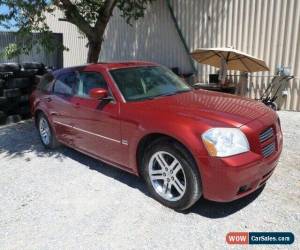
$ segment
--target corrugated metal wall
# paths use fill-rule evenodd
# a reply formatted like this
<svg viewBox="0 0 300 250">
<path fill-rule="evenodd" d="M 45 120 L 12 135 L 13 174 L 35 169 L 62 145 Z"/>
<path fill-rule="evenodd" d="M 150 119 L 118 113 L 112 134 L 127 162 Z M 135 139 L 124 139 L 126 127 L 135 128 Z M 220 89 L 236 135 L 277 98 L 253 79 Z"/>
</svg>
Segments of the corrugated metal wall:
<svg viewBox="0 0 300 250">
<path fill-rule="evenodd" d="M 230 46 L 266 60 L 272 72 L 256 73 L 249 76 L 245 95 L 254 98 L 259 96 L 271 80 L 270 75 L 275 75 L 276 65 L 281 64 L 291 67 L 296 79 L 290 82 L 288 86 L 288 95 L 283 105 L 283 109 L 300 111 L 300 65 L 299 61 L 300 55 L 300 0 L 295 0 L 170 0 L 179 25 L 191 51 L 199 47 L 223 47 Z M 138 59 L 155 61 L 170 67 L 179 67 L 183 73 L 187 73 L 192 71 L 188 56 L 178 35 L 168 9 L 166 0 L 157 0 L 146 13 L 145 18 L 141 19 L 131 27 L 119 15 L 118 10 L 115 11 L 107 29 L 101 54 L 101 60 L 123 60 Z M 71 50 L 64 53 L 65 66 L 80 64 L 86 61 L 87 50 L 85 46 L 87 42 L 78 32 L 76 27 L 65 22 L 58 22 L 56 17 L 51 15 L 48 22 L 53 32 L 64 32 L 64 44 Z M 209 73 L 215 72 L 215 68 L 196 64 L 198 71 L 198 80 L 207 82 Z"/>
<path fill-rule="evenodd" d="M 286 100 L 283 105 L 283 109 L 300 111 L 300 62 L 300 0 L 195 0 L 191 1 L 181 0 L 171 0 L 177 20 L 190 49 L 193 50 L 199 47 L 222 47 L 231 46 L 260 58 L 264 59 L 271 68 L 271 72 L 250 74 L 248 82 L 248 91 L 246 95 L 252 98 L 258 97 L 271 79 L 270 75 L 274 75 L 276 70 L 276 65 L 281 64 L 287 66 L 291 66 L 292 72 L 296 79 L 288 83 L 288 95 Z M 207 81 L 208 74 L 215 71 L 214 68 L 197 64 L 199 74 L 198 77 L 200 81 Z"/>
<path fill-rule="evenodd" d="M 51 14 L 47 14 L 47 22 L 50 28 L 54 32 L 59 33 L 63 33 L 63 45 L 69 49 L 63 52 L 64 66 L 73 66 L 83 64 L 86 62 L 88 50 L 86 46 L 87 45 L 87 41 L 84 35 L 80 34 L 77 27 L 67 22 L 63 21 L 59 21 L 58 19 L 63 17 L 63 14 L 58 10 Z"/>
<path fill-rule="evenodd" d="M 144 18 L 140 19 L 136 22 L 134 22 L 132 27 L 127 24 L 122 17 L 119 16 L 119 11 L 116 9 L 114 16 L 110 22 L 105 35 L 103 47 L 101 54 L 101 60 L 144 60 L 153 61 L 169 67 L 180 67 L 180 70 L 184 73 L 189 73 L 191 70 L 191 66 L 189 62 L 189 58 L 178 35 L 165 1 L 157 1 L 146 13 Z"/>
<path fill-rule="evenodd" d="M 171 67 L 179 67 L 183 73 L 191 72 L 191 68 L 188 55 L 186 53 L 172 21 L 167 6 L 164 1 L 158 0 L 146 13 L 144 18 L 134 22 L 132 26 L 128 25 L 125 21 L 119 14 L 119 10 L 115 9 L 114 14 L 108 26 L 105 34 L 100 57 L 100 60 L 105 61 L 136 60 L 146 60 L 153 61 Z M 77 28 L 69 23 L 57 20 L 63 15 L 57 10 L 54 15 L 47 15 L 47 23 L 53 32 L 62 32 L 64 35 L 64 45 L 70 50 L 64 52 L 64 66 L 71 66 L 85 63 L 87 55 L 87 41 L 85 37 L 79 33 Z"/>
<path fill-rule="evenodd" d="M 39 47 L 35 46 L 32 49 L 29 54 L 23 54 L 9 60 L 6 59 L 2 57 L 0 57 L 0 63 L 7 62 L 15 62 L 19 63 L 26 62 L 41 62 L 48 66 L 51 66 L 57 68 L 61 68 L 63 65 L 63 60 L 62 51 L 61 49 L 57 49 L 52 52 L 49 52 Z M 6 47 L 11 43 L 15 43 L 16 41 L 16 34 L 12 32 L 0 32 L 0 51 L 1 53 L 4 49 Z M 62 34 L 53 34 L 53 38 L 54 38 L 56 43 L 58 44 L 62 44 Z M 33 34 L 33 36 L 39 36 L 39 34 Z"/>
</svg>

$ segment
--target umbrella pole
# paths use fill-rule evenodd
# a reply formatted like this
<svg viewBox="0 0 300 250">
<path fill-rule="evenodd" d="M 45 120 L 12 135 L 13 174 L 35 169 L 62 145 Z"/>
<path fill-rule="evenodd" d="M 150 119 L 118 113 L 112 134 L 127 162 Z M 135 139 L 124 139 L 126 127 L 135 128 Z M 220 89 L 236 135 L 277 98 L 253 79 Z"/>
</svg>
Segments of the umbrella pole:
<svg viewBox="0 0 300 250">
<path fill-rule="evenodd" d="M 219 80 L 221 87 L 225 85 L 226 81 L 227 73 L 227 63 L 226 59 L 222 57 L 221 60 L 220 67 L 219 76 Z"/>
</svg>

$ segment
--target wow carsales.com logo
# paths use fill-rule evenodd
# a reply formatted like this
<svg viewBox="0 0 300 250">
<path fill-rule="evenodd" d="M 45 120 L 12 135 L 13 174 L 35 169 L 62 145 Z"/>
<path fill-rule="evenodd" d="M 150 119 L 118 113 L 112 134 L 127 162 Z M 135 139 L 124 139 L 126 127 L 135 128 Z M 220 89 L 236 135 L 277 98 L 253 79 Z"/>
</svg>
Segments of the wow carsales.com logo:
<svg viewBox="0 0 300 250">
<path fill-rule="evenodd" d="M 226 242 L 229 244 L 292 244 L 294 241 L 294 237 L 293 233 L 289 232 L 231 232 L 226 235 Z"/>
</svg>

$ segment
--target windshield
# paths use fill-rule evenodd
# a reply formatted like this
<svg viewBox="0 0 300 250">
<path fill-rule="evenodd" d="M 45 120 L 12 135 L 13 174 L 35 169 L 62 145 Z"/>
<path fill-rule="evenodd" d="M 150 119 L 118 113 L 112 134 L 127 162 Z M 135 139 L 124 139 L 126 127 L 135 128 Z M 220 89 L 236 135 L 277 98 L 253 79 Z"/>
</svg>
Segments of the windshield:
<svg viewBox="0 0 300 250">
<path fill-rule="evenodd" d="M 133 101 L 149 99 L 155 98 L 161 96 L 173 95 L 179 93 L 189 91 L 192 89 L 187 84 L 171 71 L 166 68 L 157 66 L 147 67 L 140 67 L 121 69 L 113 70 L 110 72 L 115 81 L 123 95 L 126 101 Z"/>
</svg>

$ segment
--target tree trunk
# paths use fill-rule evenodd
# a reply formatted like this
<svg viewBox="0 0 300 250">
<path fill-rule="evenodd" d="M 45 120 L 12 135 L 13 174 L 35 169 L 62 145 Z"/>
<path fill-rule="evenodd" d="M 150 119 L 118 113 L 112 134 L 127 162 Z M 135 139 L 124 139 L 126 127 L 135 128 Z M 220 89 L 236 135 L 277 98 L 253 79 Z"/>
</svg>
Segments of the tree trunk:
<svg viewBox="0 0 300 250">
<path fill-rule="evenodd" d="M 63 9 L 67 21 L 73 24 L 79 28 L 87 37 L 89 42 L 88 44 L 88 48 L 87 63 L 97 63 L 99 58 L 104 32 L 106 28 L 110 18 L 112 15 L 113 10 L 116 5 L 118 0 L 105 0 L 103 6 L 98 11 L 98 18 L 94 26 L 94 27 L 82 16 L 73 0 L 61 0 L 59 1 L 54 1 L 58 7 Z M 91 13 L 95 13 L 92 10 Z"/>
<path fill-rule="evenodd" d="M 87 63 L 96 63 L 98 62 L 101 49 L 102 43 L 102 39 L 101 37 L 98 41 L 96 40 L 90 40 L 88 44 L 88 52 Z"/>
</svg>

